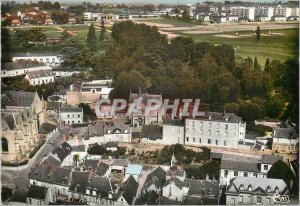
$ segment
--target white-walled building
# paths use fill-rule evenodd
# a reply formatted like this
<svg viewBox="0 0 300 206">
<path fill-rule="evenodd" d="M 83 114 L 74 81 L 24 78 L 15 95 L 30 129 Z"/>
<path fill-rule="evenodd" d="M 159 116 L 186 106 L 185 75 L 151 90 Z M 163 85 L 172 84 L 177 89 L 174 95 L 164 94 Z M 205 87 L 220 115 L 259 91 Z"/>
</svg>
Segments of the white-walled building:
<svg viewBox="0 0 300 206">
<path fill-rule="evenodd" d="M 24 60 L 18 60 L 20 61 L 13 62 L 9 62 L 4 64 L 2 69 L 1 72 L 1 77 L 12 77 L 16 76 L 25 75 L 29 72 L 37 71 L 42 70 L 51 70 L 51 67 L 48 66 L 41 62 L 36 61 Z"/>
<path fill-rule="evenodd" d="M 122 126 L 105 126 L 104 133 L 104 139 L 103 137 L 104 143 L 111 142 L 131 142 L 131 130 L 129 126 L 125 126 L 126 125 Z"/>
<path fill-rule="evenodd" d="M 196 146 L 213 146 L 217 147 L 238 148 L 238 142 L 243 140 L 245 137 L 246 123 L 242 122 L 242 119 L 234 114 L 209 112 L 206 118 L 190 118 L 186 119 L 185 138 L 185 145 Z"/>
<path fill-rule="evenodd" d="M 60 122 L 63 124 L 71 125 L 72 124 L 83 123 L 83 109 L 80 107 L 76 107 L 66 106 L 62 108 L 61 108 L 59 116 L 60 118 Z"/>
<path fill-rule="evenodd" d="M 35 71 L 29 72 L 26 74 L 25 79 L 28 80 L 30 85 L 40 85 L 44 84 L 53 83 L 54 81 L 54 74 L 52 70 L 38 70 L 40 71 Z"/>
<path fill-rule="evenodd" d="M 54 54 L 47 54 L 49 55 L 34 53 L 28 53 L 26 54 L 18 54 L 12 57 L 12 61 L 15 62 L 20 61 L 18 60 L 23 60 L 36 61 L 42 63 L 43 63 L 48 66 L 55 66 L 59 65 L 62 61 L 62 60 L 58 55 Z"/>
<path fill-rule="evenodd" d="M 88 103 L 93 103 L 100 99 L 108 99 L 110 93 L 113 88 L 111 86 L 112 83 L 112 79 L 104 79 L 102 80 L 95 80 L 87 82 L 83 82 L 81 86 L 81 102 Z"/>
</svg>

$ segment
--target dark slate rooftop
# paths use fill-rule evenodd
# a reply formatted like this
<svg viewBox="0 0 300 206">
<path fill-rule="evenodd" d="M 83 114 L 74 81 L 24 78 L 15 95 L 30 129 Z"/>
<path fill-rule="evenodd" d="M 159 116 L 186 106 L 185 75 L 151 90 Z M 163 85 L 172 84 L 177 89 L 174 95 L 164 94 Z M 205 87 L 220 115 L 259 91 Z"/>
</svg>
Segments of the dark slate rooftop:
<svg viewBox="0 0 300 206">
<path fill-rule="evenodd" d="M 52 180 L 52 182 L 56 184 L 63 185 L 67 186 L 70 178 L 71 172 L 71 168 L 65 168 L 61 167 L 57 169 L 56 170 L 54 173 Z"/>
<path fill-rule="evenodd" d="M 207 121 L 214 121 L 225 122 L 225 121 L 231 123 L 238 123 L 242 121 L 242 118 L 232 113 L 228 113 L 214 112 L 208 112 L 206 116 L 204 117 L 206 118 L 199 118 L 201 119 L 205 119 Z M 211 117 L 211 119 L 209 120 L 209 117 Z M 228 119 L 228 121 L 225 120 Z"/>
<path fill-rule="evenodd" d="M 54 76 L 54 72 L 53 74 L 52 70 L 40 70 L 36 71 L 28 72 L 26 76 L 30 79 L 42 78 L 45 77 Z"/>
<path fill-rule="evenodd" d="M 60 147 L 56 148 L 56 149 L 52 151 L 52 154 L 57 155 L 61 162 L 66 158 L 68 154 L 65 150 Z"/>
<path fill-rule="evenodd" d="M 201 195 L 202 197 L 207 196 L 213 197 L 217 198 L 219 194 L 219 186 L 218 181 L 206 180 L 189 179 L 185 179 L 184 183 L 186 187 L 188 187 L 189 188 L 188 195 Z"/>
<path fill-rule="evenodd" d="M 13 62 L 9 62 L 4 64 L 3 66 L 3 70 L 11 71 L 14 70 L 30 68 L 45 66 L 46 65 L 42 62 L 27 60 L 18 60 L 20 61 Z"/>
<path fill-rule="evenodd" d="M 87 186 L 89 189 L 90 187 L 90 195 L 92 195 L 92 190 L 96 189 L 97 196 L 104 197 L 104 198 L 108 198 L 108 194 L 111 193 L 113 193 L 116 188 L 112 182 L 110 182 L 109 178 L 99 177 L 92 177 Z"/>
<path fill-rule="evenodd" d="M 137 190 L 139 185 L 136 181 L 132 175 L 131 174 L 121 187 L 116 195 L 116 199 L 120 197 L 121 196 L 123 196 L 127 203 L 131 205 L 133 202 L 133 200 L 136 196 Z"/>
<path fill-rule="evenodd" d="M 154 125 L 145 125 L 142 127 L 141 136 L 143 138 L 149 138 L 151 140 L 162 139 L 162 127 Z"/>
<path fill-rule="evenodd" d="M 48 123 L 44 123 L 41 125 L 40 126 L 38 133 L 41 134 L 48 134 L 57 128 L 57 126 L 53 124 Z"/>
<path fill-rule="evenodd" d="M 158 179 L 161 183 L 163 185 L 166 179 L 166 173 L 167 175 L 166 171 L 159 166 L 156 168 L 148 175 L 147 180 L 149 176 L 150 179 L 152 175 L 153 176 L 154 176 L 158 178 Z"/>
<path fill-rule="evenodd" d="M 85 145 L 77 145 L 79 146 L 74 146 L 72 147 L 72 151 L 80 152 L 84 152 L 85 150 Z"/>
<path fill-rule="evenodd" d="M 90 124 L 86 125 L 88 126 L 88 135 L 89 137 L 98 136 L 103 136 L 104 134 L 104 124 L 100 123 L 95 123 L 97 124 Z"/>
<path fill-rule="evenodd" d="M 30 107 L 33 105 L 35 96 L 36 94 L 35 92 L 13 91 L 8 91 L 1 96 L 1 102 L 2 108 L 4 108 L 7 106 L 28 107 Z"/>
<path fill-rule="evenodd" d="M 156 187 L 157 188 L 162 188 L 162 184 L 163 185 L 156 176 L 149 174 L 147 178 L 143 187 L 143 189 L 147 190 L 150 186 L 154 184 Z"/>
<path fill-rule="evenodd" d="M 127 159 L 114 159 L 112 163 L 112 165 L 119 166 L 127 167 L 129 163 L 129 160 Z"/>
<path fill-rule="evenodd" d="M 264 164 L 269 164 L 273 165 L 275 163 L 280 160 L 281 160 L 282 162 L 283 158 L 282 156 L 272 155 L 264 154 L 262 155 L 262 159 L 261 163 Z"/>
<path fill-rule="evenodd" d="M 26 191 L 21 189 L 18 189 L 12 196 L 9 201 L 12 202 L 17 202 L 26 203 Z"/>
<path fill-rule="evenodd" d="M 35 185 L 31 185 L 26 196 L 26 197 L 34 199 L 45 200 L 47 194 L 48 188 L 40 186 Z"/>
<path fill-rule="evenodd" d="M 80 107 L 75 107 L 69 106 L 65 106 L 61 108 L 60 112 L 65 113 L 73 113 L 71 112 L 77 113 L 81 112 L 84 110 Z"/>
<path fill-rule="evenodd" d="M 97 168 L 97 175 L 99 176 L 103 176 L 109 168 L 109 165 L 105 164 L 107 163 L 101 162 L 100 163 Z"/>
<path fill-rule="evenodd" d="M 144 194 L 140 194 L 142 195 L 136 200 L 135 205 L 156 205 L 158 204 L 158 200 L 159 196 L 155 191 L 151 190 Z"/>
<path fill-rule="evenodd" d="M 289 138 L 293 139 L 297 138 L 297 136 L 296 131 L 294 127 L 290 127 L 290 126 L 286 128 L 278 127 L 274 128 L 274 134 L 275 132 L 274 137 L 277 138 L 284 138 L 289 139 Z"/>
<path fill-rule="evenodd" d="M 72 150 L 72 146 L 66 142 L 64 142 L 61 144 L 61 148 L 64 149 L 66 153 L 70 153 Z"/>
<path fill-rule="evenodd" d="M 177 187 L 181 189 L 185 186 L 183 182 L 179 179 L 176 177 L 172 178 L 169 178 L 171 179 L 166 180 L 163 186 L 164 187 L 168 185 L 172 182 L 174 182 Z"/>
<path fill-rule="evenodd" d="M 88 182 L 89 176 L 87 172 L 75 171 L 73 171 L 72 174 L 72 179 L 71 184 L 69 188 L 69 190 L 73 192 L 84 193 L 86 192 L 86 188 L 88 184 Z"/>
<path fill-rule="evenodd" d="M 49 102 L 48 100 L 47 105 L 47 110 L 54 110 L 59 111 L 59 110 L 61 103 L 59 102 Z"/>
<path fill-rule="evenodd" d="M 87 169 L 92 168 L 92 169 L 96 169 L 99 162 L 99 160 L 87 159 L 86 159 L 84 163 L 84 167 Z"/>
<path fill-rule="evenodd" d="M 178 119 L 167 119 L 165 120 L 164 120 L 163 124 L 166 125 L 181 126 L 183 127 L 184 125 L 182 121 Z"/>
<path fill-rule="evenodd" d="M 252 172 L 260 172 L 259 168 L 258 167 L 258 163 L 256 162 L 240 162 L 228 160 L 222 160 L 221 163 L 221 168 L 223 169 L 227 169 L 243 171 Z"/>
</svg>

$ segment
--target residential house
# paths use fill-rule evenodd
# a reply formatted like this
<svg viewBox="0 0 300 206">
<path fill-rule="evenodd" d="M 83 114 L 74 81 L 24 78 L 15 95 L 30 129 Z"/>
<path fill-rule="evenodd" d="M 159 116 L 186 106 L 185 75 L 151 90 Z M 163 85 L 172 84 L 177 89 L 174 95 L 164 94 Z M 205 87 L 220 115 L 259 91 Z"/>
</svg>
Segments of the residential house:
<svg viewBox="0 0 300 206">
<path fill-rule="evenodd" d="M 125 172 L 126 169 L 129 163 L 130 163 L 128 159 L 114 159 L 111 164 L 111 171 Z"/>
<path fill-rule="evenodd" d="M 42 70 L 51 70 L 51 67 L 45 65 L 44 63 L 36 61 L 24 60 L 18 60 L 20 61 L 13 62 L 9 62 L 4 64 L 2 69 L 1 72 L 1 77 L 13 77 L 22 75 L 26 75 L 28 72 L 32 72 Z"/>
<path fill-rule="evenodd" d="M 72 106 L 76 106 L 80 103 L 81 99 L 81 86 L 80 84 L 76 82 L 76 83 L 71 84 L 67 90 L 66 92 L 66 96 L 67 104 Z"/>
<path fill-rule="evenodd" d="M 53 102 L 49 101 L 45 104 L 47 104 L 46 110 L 48 119 L 49 120 L 53 122 L 57 122 L 58 123 L 59 114 L 61 106 L 61 103 L 59 102 Z"/>
<path fill-rule="evenodd" d="M 110 93 L 113 88 L 111 87 L 112 83 L 112 79 L 106 79 L 102 80 L 95 80 L 87 82 L 82 82 L 81 89 L 81 101 L 84 103 L 94 103 L 99 100 L 102 99 L 108 99 Z"/>
<path fill-rule="evenodd" d="M 45 21 L 45 25 L 53 25 L 54 22 L 53 21 L 51 18 L 47 18 Z"/>
<path fill-rule="evenodd" d="M 65 106 L 61 108 L 59 116 L 60 120 L 60 122 L 64 124 L 71 125 L 77 123 L 83 123 L 83 109 L 81 107 Z"/>
<path fill-rule="evenodd" d="M 135 205 L 134 204 L 136 200 L 137 190 L 139 186 L 139 184 L 136 180 L 132 175 L 130 175 L 125 182 L 121 185 L 119 190 L 117 192 L 114 199 L 116 204 L 133 205 Z"/>
<path fill-rule="evenodd" d="M 105 125 L 104 130 L 104 142 L 131 142 L 131 129 L 129 126 L 125 125 L 116 126 L 114 125 Z"/>
<path fill-rule="evenodd" d="M 48 188 L 40 186 L 32 185 L 29 188 L 28 192 L 26 196 L 26 201 L 28 205 L 47 205 L 49 202 L 49 193 Z"/>
<path fill-rule="evenodd" d="M 208 112 L 205 118 L 187 118 L 185 124 L 185 145 L 194 146 L 213 146 L 217 147 L 238 148 L 238 141 L 243 141 L 245 137 L 246 123 L 243 122 L 241 117 L 239 117 L 234 114 L 226 113 Z"/>
<path fill-rule="evenodd" d="M 53 74 L 52 70 L 38 70 L 40 71 L 35 71 L 29 72 L 26 74 L 25 79 L 28 80 L 30 85 L 39 85 L 53 83 L 54 81 L 54 72 Z"/>
<path fill-rule="evenodd" d="M 21 53 L 14 53 L 12 59 L 13 62 L 24 61 L 30 61 L 44 63 L 44 65 L 49 66 L 55 66 L 59 65 L 62 61 L 62 59 L 55 53 L 45 53 L 43 52 L 42 54 L 38 53 L 25 53 L 27 54 Z"/>
<path fill-rule="evenodd" d="M 66 91 L 58 91 L 60 92 L 55 91 L 52 96 L 50 96 L 48 97 L 48 101 L 53 102 L 59 102 L 63 104 L 65 104 L 67 101 Z"/>
<path fill-rule="evenodd" d="M 140 133 L 141 138 L 141 142 L 144 143 L 163 143 L 162 127 L 158 125 L 144 125 L 143 127 L 142 125 L 141 135 Z"/>
<path fill-rule="evenodd" d="M 273 131 L 273 136 L 272 151 L 283 154 L 297 154 L 297 153 L 299 149 L 299 138 L 293 125 L 289 125 L 288 123 L 282 123 L 274 128 Z"/>
<path fill-rule="evenodd" d="M 246 177 L 238 176 L 230 183 L 226 190 L 226 205 L 255 205 L 259 204 L 264 205 L 271 205 L 276 204 L 274 201 L 274 195 L 277 194 L 281 196 L 285 195 L 289 195 L 289 190 L 285 182 L 281 179 L 264 178 L 254 177 Z"/>
<path fill-rule="evenodd" d="M 229 185 L 231 180 L 238 176 L 266 178 L 267 177 L 267 173 L 275 162 L 282 160 L 282 157 L 273 155 L 268 155 L 266 154 L 261 156 L 255 155 L 249 155 L 243 154 L 245 155 L 233 154 L 223 154 L 222 156 L 220 170 L 220 185 Z"/>
<path fill-rule="evenodd" d="M 102 161 L 101 161 L 97 167 L 97 175 L 101 177 L 108 177 L 108 176 L 110 173 L 110 167 L 111 169 L 110 165 Z"/>
</svg>

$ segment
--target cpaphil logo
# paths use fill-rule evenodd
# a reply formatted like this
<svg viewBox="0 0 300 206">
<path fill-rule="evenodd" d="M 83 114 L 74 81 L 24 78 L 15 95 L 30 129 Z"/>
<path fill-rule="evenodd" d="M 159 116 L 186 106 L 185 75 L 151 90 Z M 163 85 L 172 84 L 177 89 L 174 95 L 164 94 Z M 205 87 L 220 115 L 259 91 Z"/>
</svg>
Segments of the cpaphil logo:
<svg viewBox="0 0 300 206">
<path fill-rule="evenodd" d="M 281 203 L 286 204 L 290 202 L 289 196 L 287 195 L 280 195 L 277 193 L 273 195 L 273 199 L 275 203 Z"/>
</svg>

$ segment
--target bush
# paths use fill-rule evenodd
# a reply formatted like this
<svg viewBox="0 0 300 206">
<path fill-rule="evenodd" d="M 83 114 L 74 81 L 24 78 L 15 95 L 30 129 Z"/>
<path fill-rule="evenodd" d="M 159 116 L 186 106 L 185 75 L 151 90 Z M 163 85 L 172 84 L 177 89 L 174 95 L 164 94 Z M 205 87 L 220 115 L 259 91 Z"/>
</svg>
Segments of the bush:
<svg viewBox="0 0 300 206">
<path fill-rule="evenodd" d="M 258 135 L 259 136 L 265 136 L 266 134 L 266 132 L 271 132 L 273 131 L 271 127 L 266 126 L 262 125 L 248 124 L 247 123 L 246 128 L 247 132 L 249 133 L 253 133 Z"/>
<path fill-rule="evenodd" d="M 17 163 L 7 162 L 2 162 L 2 166 L 19 167 L 18 166 L 26 165 L 28 162 L 28 160 L 25 160 L 25 161 Z"/>
<path fill-rule="evenodd" d="M 32 158 L 40 148 L 44 145 L 46 141 L 44 140 L 40 142 L 36 148 L 34 148 L 34 150 L 30 153 L 29 158 Z"/>
</svg>

